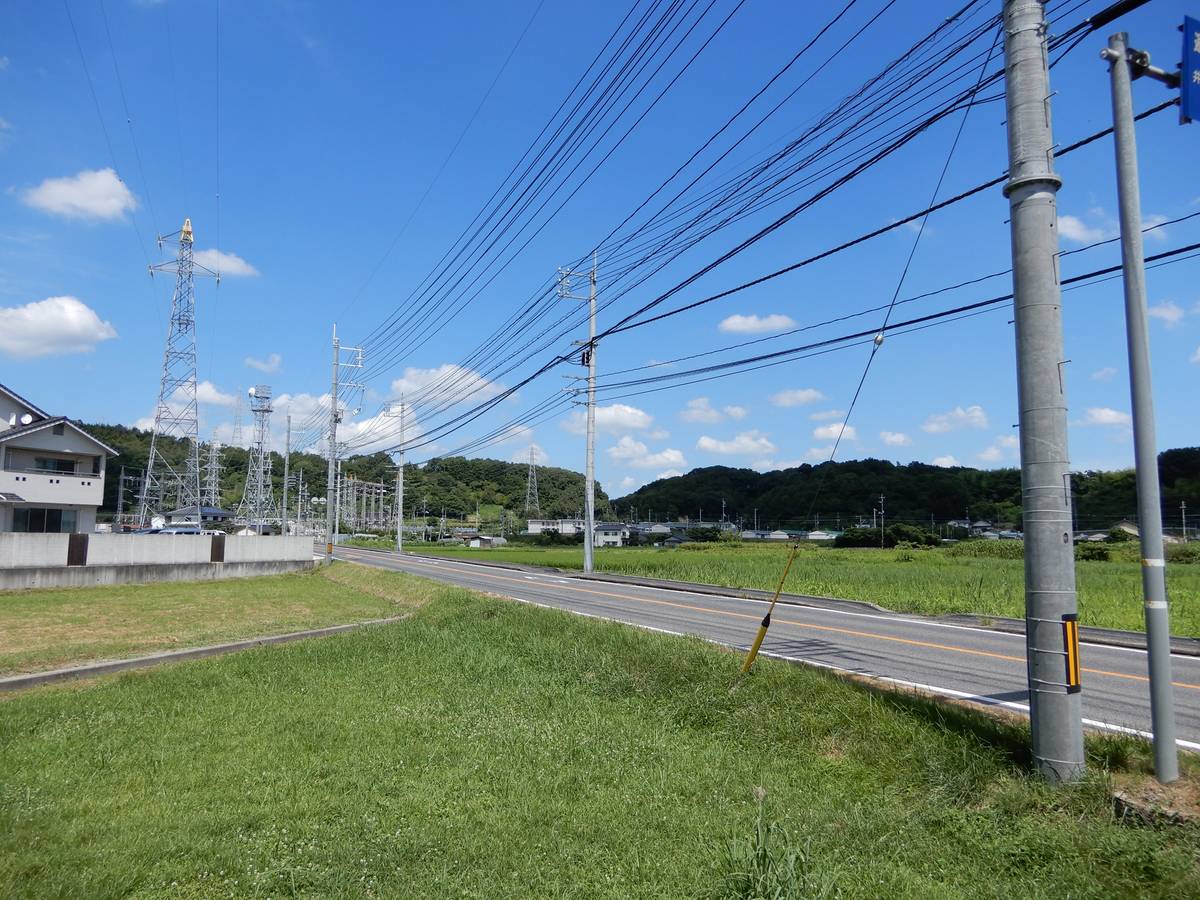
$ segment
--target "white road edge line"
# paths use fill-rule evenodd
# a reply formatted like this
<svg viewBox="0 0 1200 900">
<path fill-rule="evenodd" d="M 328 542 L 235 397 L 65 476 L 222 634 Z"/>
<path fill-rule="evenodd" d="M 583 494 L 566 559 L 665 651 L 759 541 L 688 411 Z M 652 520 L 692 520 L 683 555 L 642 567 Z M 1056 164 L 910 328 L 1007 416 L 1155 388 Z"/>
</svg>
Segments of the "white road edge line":
<svg viewBox="0 0 1200 900">
<path fill-rule="evenodd" d="M 939 622 L 924 618 L 840 610 L 806 604 L 788 603 L 785 608 L 794 608 L 842 616 L 866 618 L 913 625 L 925 625 L 938 628 L 967 631 L 997 636 L 1003 636 L 1024 642 L 1026 635 L 981 627 Z M 712 598 L 728 601 L 769 605 L 769 601 L 756 598 L 737 597 L 732 595 L 700 593 L 685 588 L 630 584 L 622 582 L 610 582 L 597 578 L 597 583 L 685 594 L 693 598 Z M 1147 650 L 1110 644 L 1103 644 L 1080 640 L 1080 646 L 1120 651 L 1145 655 Z M 479 574 L 482 564 L 453 560 L 452 563 L 473 569 L 475 574 Z M 1191 662 L 1198 658 L 1185 654 L 1171 653 L 1172 660 Z M 419 564 L 425 562 L 437 565 L 425 557 L 418 560 L 409 559 L 405 561 Z M 555 579 L 565 584 L 570 582 L 562 579 Z"/>
</svg>

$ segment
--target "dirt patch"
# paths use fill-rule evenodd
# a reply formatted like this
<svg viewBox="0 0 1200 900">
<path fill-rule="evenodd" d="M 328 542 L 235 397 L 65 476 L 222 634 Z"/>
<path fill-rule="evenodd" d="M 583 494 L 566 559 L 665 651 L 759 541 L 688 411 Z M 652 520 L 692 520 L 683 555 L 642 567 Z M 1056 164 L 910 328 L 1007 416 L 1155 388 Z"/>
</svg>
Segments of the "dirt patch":
<svg viewBox="0 0 1200 900">
<path fill-rule="evenodd" d="M 1115 774 L 1113 778 L 1113 798 L 1114 814 L 1121 823 L 1135 825 L 1169 825 L 1200 824 L 1200 783 L 1187 778 L 1181 778 L 1171 784 L 1164 785 L 1150 778 Z"/>
</svg>

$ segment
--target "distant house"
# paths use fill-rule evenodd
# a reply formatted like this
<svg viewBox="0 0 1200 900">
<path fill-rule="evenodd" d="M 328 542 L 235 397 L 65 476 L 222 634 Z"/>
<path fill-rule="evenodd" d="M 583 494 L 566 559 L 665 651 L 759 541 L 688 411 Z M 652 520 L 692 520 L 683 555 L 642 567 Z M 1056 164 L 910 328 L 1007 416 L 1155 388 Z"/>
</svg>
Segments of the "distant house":
<svg viewBox="0 0 1200 900">
<path fill-rule="evenodd" d="M 664 547 L 670 548 L 674 548 L 691 541 L 685 536 L 675 535 L 662 542 Z"/>
<path fill-rule="evenodd" d="M 200 523 L 221 523 L 230 519 L 233 515 L 229 511 L 213 506 L 201 505 L 200 510 Z M 196 523 L 196 508 L 194 504 L 166 513 L 166 520 L 168 524 Z"/>
<path fill-rule="evenodd" d="M 118 453 L 63 416 L 51 416 L 5 386 L 0 384 L 0 531 L 90 533 L 95 529 L 96 511 L 103 501 L 106 458 Z"/>
<path fill-rule="evenodd" d="M 789 535 L 786 531 L 778 530 L 769 532 L 766 536 L 766 540 L 779 541 L 786 541 L 790 539 Z"/>
<path fill-rule="evenodd" d="M 746 530 L 741 532 L 741 538 L 748 541 L 759 540 L 767 540 L 771 532 L 763 530 Z"/>
<path fill-rule="evenodd" d="M 985 532 L 992 531 L 993 527 L 992 523 L 984 520 L 981 520 L 971 523 L 970 529 L 973 534 L 982 534 Z"/>
<path fill-rule="evenodd" d="M 489 549 L 495 547 L 502 546 L 507 543 L 506 539 L 500 536 L 478 535 L 469 539 L 468 544 L 471 548 L 484 549 Z"/>
<path fill-rule="evenodd" d="M 584 520 L 576 518 L 568 518 L 566 519 L 529 519 L 527 525 L 527 532 L 532 535 L 547 533 L 555 533 L 567 536 L 572 536 L 585 532 Z"/>
<path fill-rule="evenodd" d="M 629 530 L 624 523 L 596 523 L 594 537 L 595 544 L 602 547 L 611 546 L 619 547 L 624 545 L 629 536 Z"/>
<path fill-rule="evenodd" d="M 837 532 L 821 530 L 815 530 L 807 533 L 807 540 L 814 541 L 821 541 L 834 540 L 837 536 Z"/>
</svg>

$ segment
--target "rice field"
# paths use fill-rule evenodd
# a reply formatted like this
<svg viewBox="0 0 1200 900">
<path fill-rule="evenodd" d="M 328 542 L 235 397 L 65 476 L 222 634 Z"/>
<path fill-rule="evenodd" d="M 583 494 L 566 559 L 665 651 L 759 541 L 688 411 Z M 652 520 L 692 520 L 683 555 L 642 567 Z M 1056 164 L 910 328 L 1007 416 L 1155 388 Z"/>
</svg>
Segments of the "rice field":
<svg viewBox="0 0 1200 900">
<path fill-rule="evenodd" d="M 1023 560 L 959 555 L 947 549 L 910 550 L 838 549 L 802 545 L 784 586 L 785 592 L 866 601 L 894 610 L 929 615 L 960 613 L 1015 617 L 1024 616 Z M 676 549 L 646 548 L 597 548 L 596 568 L 606 572 L 744 588 L 774 589 L 783 570 L 789 547 L 757 544 L 695 544 Z M 1135 561 L 1079 561 L 1076 567 L 1080 617 L 1084 625 L 1143 631 L 1140 566 Z M 1168 565 L 1167 574 L 1173 634 L 1200 638 L 1200 565 Z M 508 547 L 486 550 L 433 547 L 418 552 L 581 570 L 582 549 Z"/>
</svg>

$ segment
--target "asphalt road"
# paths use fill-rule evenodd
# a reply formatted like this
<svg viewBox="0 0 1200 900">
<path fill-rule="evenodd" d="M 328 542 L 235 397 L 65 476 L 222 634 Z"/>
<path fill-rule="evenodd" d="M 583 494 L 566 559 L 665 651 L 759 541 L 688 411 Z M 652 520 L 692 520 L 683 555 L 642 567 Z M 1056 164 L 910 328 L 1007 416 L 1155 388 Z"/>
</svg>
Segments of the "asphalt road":
<svg viewBox="0 0 1200 900">
<path fill-rule="evenodd" d="M 1024 636 L 894 614 L 780 604 L 776 609 L 762 653 L 798 663 L 824 667 L 987 705 L 1028 713 Z M 767 604 L 763 601 L 710 595 L 672 589 L 597 581 L 571 575 L 533 573 L 449 559 L 414 556 L 342 547 L 335 552 L 338 558 L 405 572 L 525 602 L 673 634 L 697 636 L 743 650 L 752 641 Z M 1150 727 L 1146 652 L 1083 642 L 1081 648 L 1084 717 L 1089 728 L 1145 734 Z M 1200 752 L 1200 658 L 1172 655 L 1179 745 Z"/>
</svg>

